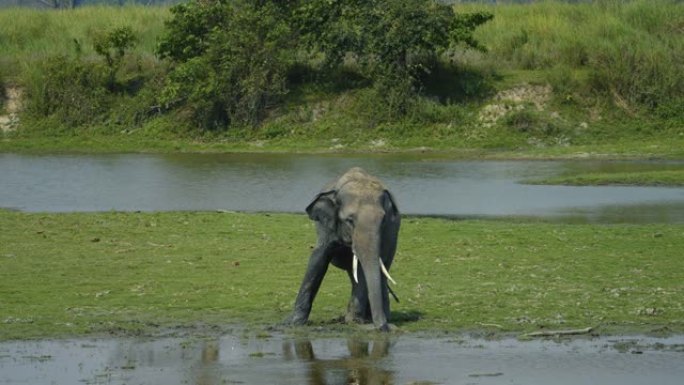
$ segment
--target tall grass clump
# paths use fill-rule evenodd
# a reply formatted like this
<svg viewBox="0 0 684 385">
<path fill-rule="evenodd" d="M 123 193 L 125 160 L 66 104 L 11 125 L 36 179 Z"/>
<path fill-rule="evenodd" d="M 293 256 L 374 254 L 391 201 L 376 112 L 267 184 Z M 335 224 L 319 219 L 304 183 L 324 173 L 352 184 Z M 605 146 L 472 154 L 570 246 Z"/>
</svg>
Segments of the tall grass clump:
<svg viewBox="0 0 684 385">
<path fill-rule="evenodd" d="M 23 88 L 22 133 L 58 134 L 83 132 L 85 128 L 117 132 L 134 129 L 150 116 L 154 114 L 160 79 L 164 72 L 164 65 L 153 53 L 168 14 L 168 8 L 129 5 L 121 7 L 93 6 L 59 10 L 43 10 L 27 8 L 8 8 L 0 10 L 0 73 L 4 73 L 6 80 Z"/>
<path fill-rule="evenodd" d="M 18 75 L 23 68 L 48 57 L 60 55 L 74 55 L 76 51 L 85 56 L 95 55 L 94 47 L 94 38 L 103 31 L 129 25 L 139 40 L 134 51 L 151 61 L 158 36 L 163 32 L 163 21 L 168 17 L 168 7 L 121 6 L 120 7 L 92 6 L 61 10 L 44 10 L 28 8 L 14 8 L 0 9 L 0 65 L 14 75 Z"/>
<path fill-rule="evenodd" d="M 643 109 L 671 115 L 684 112 L 671 110 L 682 103 L 684 91 L 684 3 L 672 0 L 645 0 L 623 1 L 605 0 L 572 4 L 558 1 L 547 1 L 522 5 L 457 5 L 457 9 L 484 9 L 495 14 L 494 20 L 477 30 L 476 37 L 490 50 L 484 60 L 489 60 L 508 70 L 540 70 L 565 81 L 573 77 L 582 79 L 591 93 L 609 98 L 622 108 L 634 112 Z M 583 74 L 574 77 L 573 72 Z"/>
<path fill-rule="evenodd" d="M 21 116 L 30 122 L 31 130 L 37 130 L 44 134 L 61 133 L 83 133 L 82 128 L 90 129 L 94 127 L 119 130 L 128 130 L 138 125 L 153 112 L 156 99 L 157 81 L 160 71 L 144 69 L 140 54 L 132 52 L 138 40 L 131 27 L 125 26 L 94 33 L 92 47 L 97 56 L 85 56 L 77 46 L 74 53 L 49 56 L 26 68 L 22 75 L 22 84 L 25 90 L 24 110 Z"/>
</svg>

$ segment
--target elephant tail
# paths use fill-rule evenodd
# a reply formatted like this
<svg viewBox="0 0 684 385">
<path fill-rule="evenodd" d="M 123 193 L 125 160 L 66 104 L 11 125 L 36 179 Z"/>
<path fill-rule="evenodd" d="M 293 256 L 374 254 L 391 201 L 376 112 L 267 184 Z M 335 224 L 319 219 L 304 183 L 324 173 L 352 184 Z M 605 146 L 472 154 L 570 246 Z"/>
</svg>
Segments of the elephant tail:
<svg viewBox="0 0 684 385">
<path fill-rule="evenodd" d="M 388 284 L 387 286 L 389 290 L 389 292 L 397 303 L 400 303 L 400 301 L 399 299 L 392 289 Z"/>
</svg>

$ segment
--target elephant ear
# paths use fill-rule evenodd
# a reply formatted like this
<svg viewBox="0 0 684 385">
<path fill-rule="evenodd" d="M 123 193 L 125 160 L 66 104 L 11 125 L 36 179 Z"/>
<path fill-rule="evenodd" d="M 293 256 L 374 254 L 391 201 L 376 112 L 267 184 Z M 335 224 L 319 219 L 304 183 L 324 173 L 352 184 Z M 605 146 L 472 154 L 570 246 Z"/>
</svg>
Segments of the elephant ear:
<svg viewBox="0 0 684 385">
<path fill-rule="evenodd" d="M 386 213 L 392 212 L 395 216 L 399 215 L 398 205 L 397 207 L 396 201 L 392 194 L 387 190 L 384 190 L 384 193 L 383 208 Z"/>
<path fill-rule="evenodd" d="M 322 224 L 327 228 L 334 229 L 337 213 L 337 204 L 335 199 L 336 191 L 332 190 L 319 193 L 306 208 L 306 212 L 311 220 L 316 221 Z"/>
</svg>

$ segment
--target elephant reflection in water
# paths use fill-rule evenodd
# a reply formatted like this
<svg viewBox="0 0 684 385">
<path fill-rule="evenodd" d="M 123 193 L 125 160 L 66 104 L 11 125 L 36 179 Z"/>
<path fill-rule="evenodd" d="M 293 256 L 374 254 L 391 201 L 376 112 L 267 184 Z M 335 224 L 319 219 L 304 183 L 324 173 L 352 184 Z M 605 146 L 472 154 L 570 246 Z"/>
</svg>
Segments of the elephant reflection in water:
<svg viewBox="0 0 684 385">
<path fill-rule="evenodd" d="M 347 340 L 347 347 L 351 356 L 345 358 L 329 359 L 317 359 L 311 341 L 303 340 L 287 341 L 283 343 L 283 355 L 287 361 L 297 359 L 309 362 L 309 371 L 308 376 L 310 385 L 346 385 L 350 384 L 367 385 L 390 385 L 394 383 L 392 372 L 383 368 L 378 365 L 378 360 L 388 355 L 390 342 L 388 338 L 382 338 L 374 340 L 372 346 L 369 341 L 352 338 Z"/>
<path fill-rule="evenodd" d="M 220 354 L 219 349 L 219 340 L 208 340 L 203 343 L 199 362 L 195 366 L 196 385 L 212 385 L 220 383 L 217 369 L 217 365 L 219 361 Z"/>
</svg>

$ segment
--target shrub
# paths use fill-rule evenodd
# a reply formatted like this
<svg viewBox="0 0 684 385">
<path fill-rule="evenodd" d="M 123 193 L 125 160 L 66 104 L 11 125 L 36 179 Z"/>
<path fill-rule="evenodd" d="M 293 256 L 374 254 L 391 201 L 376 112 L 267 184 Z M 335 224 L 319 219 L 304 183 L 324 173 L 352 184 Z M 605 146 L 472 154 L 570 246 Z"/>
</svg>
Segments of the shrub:
<svg viewBox="0 0 684 385">
<path fill-rule="evenodd" d="M 107 76 L 102 67 L 89 62 L 64 56 L 57 56 L 46 60 L 30 73 L 27 83 L 26 96 L 27 102 L 25 107 L 26 113 L 32 116 L 42 118 L 52 117 L 65 126 L 75 127 L 86 123 L 90 123 L 107 111 L 108 101 Z"/>
<path fill-rule="evenodd" d="M 297 9 L 295 18 L 305 46 L 312 50 L 324 53 L 324 64 L 329 67 L 340 67 L 351 57 L 361 74 L 371 79 L 380 105 L 385 107 L 388 117 L 402 116 L 409 110 L 417 95 L 423 89 L 422 76 L 430 72 L 437 61 L 437 56 L 451 46 L 465 44 L 473 48 L 482 48 L 472 36 L 475 28 L 492 18 L 492 14 L 484 12 L 462 15 L 455 14 L 452 8 L 435 1 L 413 0 L 387 0 L 379 1 L 341 0 L 335 1 L 316 0 L 305 2 Z"/>
<path fill-rule="evenodd" d="M 96 34 L 93 45 L 95 52 L 103 58 L 107 67 L 108 72 L 107 85 L 112 92 L 116 89 L 116 75 L 120 68 L 127 51 L 135 46 L 137 39 L 131 28 L 127 26 L 116 28 Z"/>
<path fill-rule="evenodd" d="M 35 66 L 27 69 L 24 75 L 26 88 L 25 116 L 31 118 L 46 119 L 65 128 L 72 130 L 85 125 L 125 122 L 129 124 L 134 121 L 140 122 L 140 114 L 150 106 L 138 105 L 136 109 L 130 109 L 126 99 L 136 99 L 145 81 L 141 66 L 137 65 L 130 70 L 136 73 L 129 79 L 124 72 L 125 56 L 137 39 L 129 26 L 98 32 L 94 40 L 94 49 L 102 61 L 83 57 L 80 45 L 76 42 L 76 56 L 60 55 L 48 57 Z M 116 111 L 119 106 L 126 106 L 125 110 L 134 111 L 136 118 L 122 118 L 122 111 Z M 149 104 L 150 99 L 145 97 Z"/>
<path fill-rule="evenodd" d="M 671 48 L 653 41 L 649 41 L 646 46 L 643 40 L 626 38 L 622 42 L 606 47 L 594 55 L 591 60 L 593 70 L 590 75 L 590 81 L 594 89 L 598 92 L 620 100 L 624 100 L 628 105 L 645 107 L 650 110 L 655 110 L 662 104 L 674 99 L 684 97 L 684 76 L 676 62 L 684 63 L 684 54 L 671 52 Z M 680 59 L 674 58 L 673 55 L 681 55 Z M 684 44 L 679 48 L 684 50 Z"/>
<path fill-rule="evenodd" d="M 222 129 L 231 125 L 255 125 L 260 121 L 268 108 L 287 92 L 286 77 L 292 62 L 294 43 L 291 30 L 281 8 L 269 2 L 262 4 L 244 1 L 229 1 L 219 0 L 212 2 L 193 1 L 173 7 L 173 18 L 167 23 L 168 31 L 158 46 L 158 55 L 172 60 L 173 66 L 162 94 L 162 100 L 167 107 L 188 112 L 188 118 L 204 129 Z"/>
</svg>

